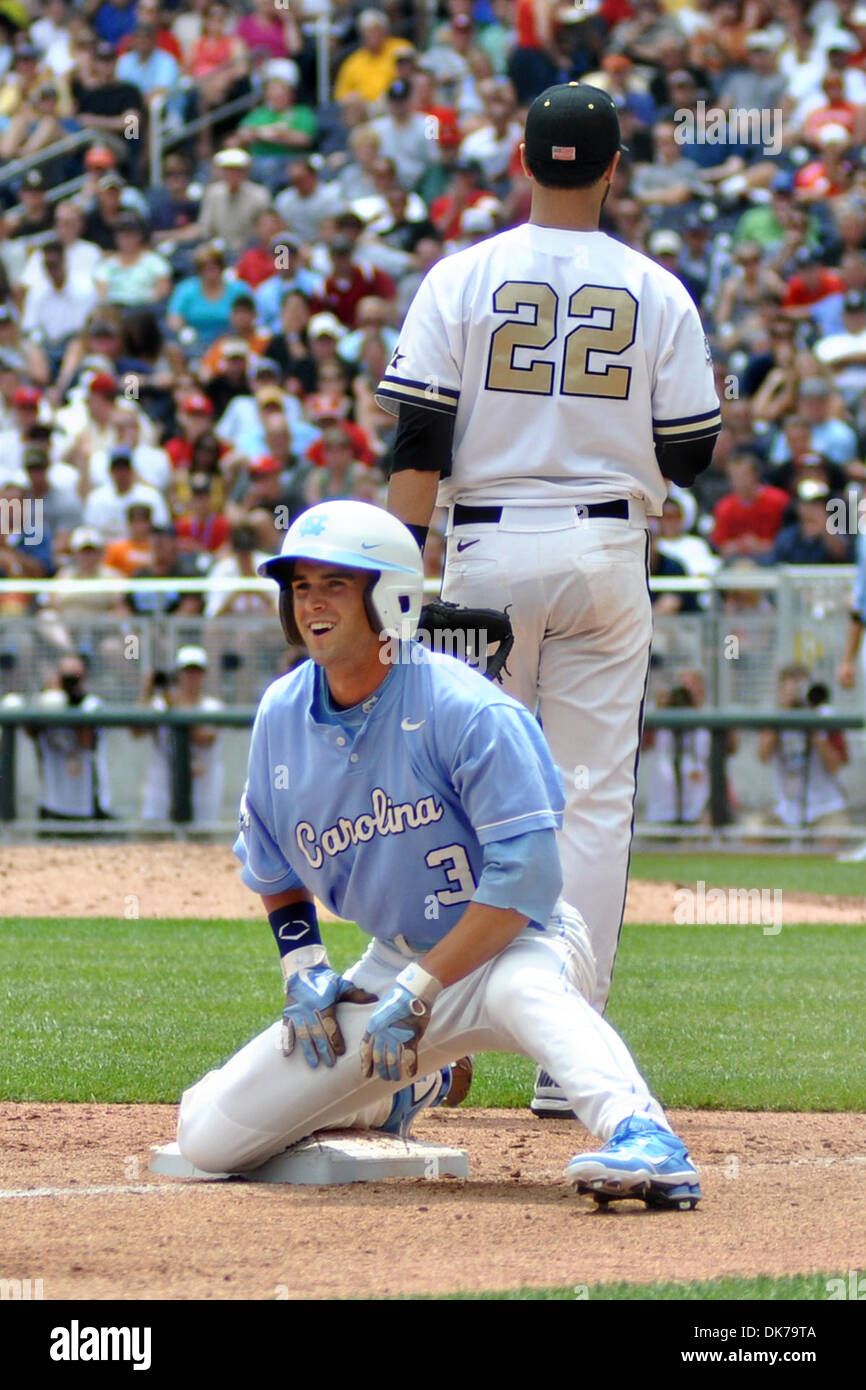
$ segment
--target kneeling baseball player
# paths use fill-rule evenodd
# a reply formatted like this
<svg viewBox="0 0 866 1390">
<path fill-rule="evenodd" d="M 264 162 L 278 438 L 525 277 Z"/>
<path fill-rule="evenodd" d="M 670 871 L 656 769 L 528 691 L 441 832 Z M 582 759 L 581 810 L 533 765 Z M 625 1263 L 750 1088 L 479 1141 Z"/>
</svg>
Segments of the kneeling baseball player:
<svg viewBox="0 0 866 1390">
<path fill-rule="evenodd" d="M 563 786 L 538 725 L 523 706 L 462 662 L 413 642 L 421 608 L 424 578 L 418 545 L 400 520 L 365 502 L 335 501 L 310 508 L 288 530 L 281 552 L 260 567 L 280 585 L 279 613 L 288 641 L 305 643 L 312 658 L 268 687 L 253 729 L 237 852 L 245 884 L 260 893 L 280 950 L 287 993 L 283 1017 L 183 1094 L 177 1140 L 185 1158 L 209 1173 L 249 1170 L 317 1131 L 357 1126 L 406 1135 L 415 1114 L 447 1097 L 453 1057 L 480 1050 L 520 1051 L 558 1078 L 578 1117 L 605 1144 L 598 1152 L 575 1155 L 565 1171 L 569 1182 L 600 1200 L 637 1197 L 651 1206 L 691 1209 L 701 1197 L 698 1174 L 619 1036 L 590 1006 L 596 969 L 583 918 L 561 899 L 561 871 L 555 837 L 564 805 Z M 361 959 L 343 977 L 331 970 L 319 934 L 313 895 L 344 919 L 355 920 L 372 941 Z"/>
</svg>

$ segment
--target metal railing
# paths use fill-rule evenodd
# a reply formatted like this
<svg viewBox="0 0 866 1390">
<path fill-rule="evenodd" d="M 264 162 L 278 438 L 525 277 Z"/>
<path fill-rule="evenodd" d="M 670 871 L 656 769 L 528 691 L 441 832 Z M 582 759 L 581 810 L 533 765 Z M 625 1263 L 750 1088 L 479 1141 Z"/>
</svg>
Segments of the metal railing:
<svg viewBox="0 0 866 1390">
<path fill-rule="evenodd" d="M 256 712 L 254 705 L 210 711 L 174 708 L 163 711 L 106 706 L 90 711 L 80 707 L 48 708 L 40 705 L 0 707 L 0 822 L 8 824 L 16 820 L 17 731 L 21 728 L 170 728 L 172 737 L 171 776 L 171 822 L 178 828 L 189 827 L 193 819 L 190 728 L 196 725 L 221 728 L 251 728 Z M 710 830 L 724 834 L 730 825 L 726 779 L 727 735 L 730 730 L 758 729 L 820 731 L 863 729 L 864 716 L 799 710 L 773 710 L 745 712 L 737 710 L 664 709 L 648 711 L 645 724 L 648 729 L 694 730 L 709 729 L 711 737 L 710 764 Z M 139 830 L 139 822 L 79 821 L 81 831 L 115 834 Z M 694 827 L 671 824 L 654 833 L 694 835 Z M 783 832 L 786 838 L 809 838 L 810 828 L 806 825 Z M 41 828 L 49 830 L 54 822 L 42 821 Z M 56 822 L 69 833 L 69 821 Z M 737 836 L 749 835 L 738 826 Z M 863 831 L 849 833 L 860 838 Z"/>
</svg>

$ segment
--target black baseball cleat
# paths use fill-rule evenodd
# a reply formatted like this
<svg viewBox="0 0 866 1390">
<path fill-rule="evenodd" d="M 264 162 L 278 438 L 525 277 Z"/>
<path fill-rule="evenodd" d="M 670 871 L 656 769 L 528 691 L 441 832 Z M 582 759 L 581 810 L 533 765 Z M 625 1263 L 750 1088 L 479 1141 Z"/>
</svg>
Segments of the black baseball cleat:
<svg viewBox="0 0 866 1390">
<path fill-rule="evenodd" d="M 531 1111 L 537 1118 L 576 1118 L 570 1102 L 561 1088 L 545 1070 L 539 1068 L 536 1075 L 534 1093 L 530 1106 Z"/>
</svg>

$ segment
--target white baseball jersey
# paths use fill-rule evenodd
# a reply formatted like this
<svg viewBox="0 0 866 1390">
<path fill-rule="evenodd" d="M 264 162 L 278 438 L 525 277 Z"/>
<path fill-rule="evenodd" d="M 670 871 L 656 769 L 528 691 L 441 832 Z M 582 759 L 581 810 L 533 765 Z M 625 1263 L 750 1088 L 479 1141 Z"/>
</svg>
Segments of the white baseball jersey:
<svg viewBox="0 0 866 1390">
<path fill-rule="evenodd" d="M 377 404 L 395 414 L 402 400 L 455 415 L 452 473 L 440 483 L 438 502 L 444 506 L 458 499 L 485 504 L 605 501 L 630 496 L 644 500 L 649 514 L 660 515 L 667 489 L 655 456 L 654 442 L 694 440 L 714 433 L 721 423 L 710 353 L 697 309 L 680 280 L 653 261 L 600 231 L 571 231 L 525 223 L 434 264 L 420 286 L 408 312 L 397 347 L 376 393 Z"/>
</svg>

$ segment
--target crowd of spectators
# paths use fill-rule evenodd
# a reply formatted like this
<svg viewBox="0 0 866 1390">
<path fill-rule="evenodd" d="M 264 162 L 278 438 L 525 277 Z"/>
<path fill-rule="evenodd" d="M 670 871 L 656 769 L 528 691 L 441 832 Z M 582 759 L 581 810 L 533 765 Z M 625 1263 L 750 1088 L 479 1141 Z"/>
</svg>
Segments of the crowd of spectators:
<svg viewBox="0 0 866 1390">
<path fill-rule="evenodd" d="M 573 5 L 544 0 L 393 0 L 374 10 L 348 0 L 249 0 L 243 7 L 214 0 L 10 0 L 0 11 L 0 502 L 42 502 L 43 528 L 0 536 L 0 576 L 36 577 L 85 572 L 117 577 L 249 574 L 306 504 L 341 495 L 382 503 L 394 420 L 375 405 L 374 388 L 396 345 L 401 319 L 423 275 L 436 260 L 526 218 L 530 196 L 519 153 L 523 114 L 535 94 L 553 81 L 587 79 L 614 95 L 627 147 L 602 214 L 602 230 L 651 255 L 681 279 L 701 309 L 714 359 L 724 424 L 713 464 L 690 493 L 672 492 L 653 541 L 654 572 L 706 576 L 727 565 L 834 564 L 851 560 L 854 536 L 828 526 L 828 504 L 861 496 L 866 468 L 866 7 L 861 0 L 585 0 Z M 251 595 L 219 592 L 207 612 L 247 611 Z M 664 594 L 665 612 L 697 607 L 694 595 Z M 37 601 L 0 595 L 0 613 L 21 611 Z M 442 550 L 434 533 L 427 564 L 434 574 Z M 324 46 L 317 25 L 328 10 Z"/>
</svg>

